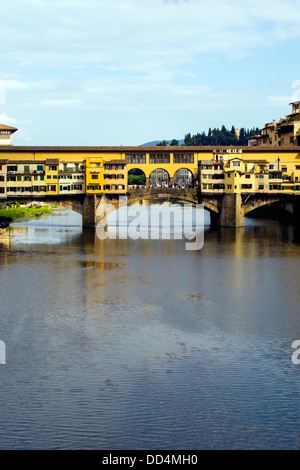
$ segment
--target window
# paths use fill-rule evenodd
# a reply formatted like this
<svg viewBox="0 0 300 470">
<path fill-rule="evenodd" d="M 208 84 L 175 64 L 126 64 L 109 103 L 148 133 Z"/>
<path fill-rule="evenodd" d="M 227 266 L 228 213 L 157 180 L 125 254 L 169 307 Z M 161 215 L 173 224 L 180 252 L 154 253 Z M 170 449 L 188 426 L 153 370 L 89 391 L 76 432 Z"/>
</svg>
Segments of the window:
<svg viewBox="0 0 300 470">
<path fill-rule="evenodd" d="M 173 159 L 173 163 L 194 163 L 194 154 L 174 154 Z M 205 165 L 201 168 L 206 169 L 208 169 L 208 166 L 207 168 L 203 168 L 207 166 Z M 211 168 L 212 170 L 212 165 Z"/>
<path fill-rule="evenodd" d="M 57 165 L 49 165 L 49 171 L 56 171 L 57 169 Z"/>
<path fill-rule="evenodd" d="M 151 153 L 150 156 L 150 163 L 170 163 L 170 154 L 155 154 Z"/>
<path fill-rule="evenodd" d="M 131 164 L 145 164 L 146 162 L 146 154 L 126 154 L 125 157 L 126 161 Z"/>
<path fill-rule="evenodd" d="M 43 165 L 37 165 L 37 171 L 43 171 Z"/>
<path fill-rule="evenodd" d="M 236 167 L 240 167 L 240 161 L 233 161 L 233 166 Z"/>
<path fill-rule="evenodd" d="M 227 185 L 227 189 L 230 190 L 232 189 L 232 185 Z"/>
<path fill-rule="evenodd" d="M 94 179 L 98 179 L 98 175 L 91 175 L 91 178 Z"/>
<path fill-rule="evenodd" d="M 264 185 L 259 185 L 258 189 L 260 190 L 264 190 Z"/>
</svg>

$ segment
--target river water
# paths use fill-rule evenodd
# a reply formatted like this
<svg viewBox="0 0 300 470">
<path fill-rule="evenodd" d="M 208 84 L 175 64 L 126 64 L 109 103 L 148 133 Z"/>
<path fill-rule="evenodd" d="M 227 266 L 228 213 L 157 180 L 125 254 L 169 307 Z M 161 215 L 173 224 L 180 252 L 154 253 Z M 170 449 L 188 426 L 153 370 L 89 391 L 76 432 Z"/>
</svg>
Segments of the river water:
<svg viewBox="0 0 300 470">
<path fill-rule="evenodd" d="M 205 449 L 300 449 L 300 366 L 292 362 L 292 343 L 300 338 L 300 285 L 298 276 L 300 263 L 300 229 L 273 221 L 247 219 L 245 228 L 211 230 L 206 213 L 204 243 L 202 250 L 186 251 L 184 240 L 99 239 L 94 231 L 81 228 L 81 217 L 73 212 L 66 211 L 25 222 L 14 223 L 8 237 L 0 242 L 0 339 L 6 344 L 6 364 L 0 365 L 0 449 L 144 449 L 148 450 Z"/>
</svg>

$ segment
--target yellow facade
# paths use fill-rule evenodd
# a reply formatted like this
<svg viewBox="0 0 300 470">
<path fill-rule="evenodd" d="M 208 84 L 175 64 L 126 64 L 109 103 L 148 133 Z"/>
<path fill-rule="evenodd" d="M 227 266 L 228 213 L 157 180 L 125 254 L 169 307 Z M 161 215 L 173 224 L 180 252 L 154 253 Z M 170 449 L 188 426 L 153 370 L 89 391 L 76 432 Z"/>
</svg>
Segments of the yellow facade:
<svg viewBox="0 0 300 470">
<path fill-rule="evenodd" d="M 59 159 L 48 159 L 50 160 L 46 160 L 45 167 L 45 179 L 46 191 L 48 195 L 55 195 L 59 194 Z"/>
<path fill-rule="evenodd" d="M 192 174 L 195 187 L 200 186 L 204 192 L 233 193 L 265 192 L 269 191 L 298 192 L 300 187 L 300 147 L 275 148 L 269 147 L 133 147 L 66 148 L 12 147 L 8 148 L 0 148 L 0 158 L 3 163 L 0 172 L 0 198 L 15 196 L 35 196 L 69 194 L 125 194 L 128 187 L 127 173 L 132 169 L 141 169 L 146 176 L 146 182 L 148 186 L 151 173 L 157 169 L 164 169 L 169 174 L 169 185 L 172 185 L 172 180 L 179 169 L 186 169 Z M 201 167 L 208 166 L 200 171 Z"/>
<path fill-rule="evenodd" d="M 98 193 L 103 191 L 104 183 L 104 166 L 103 157 L 98 157 L 90 157 L 86 158 L 85 163 L 86 190 L 86 194 L 93 194 Z"/>
<path fill-rule="evenodd" d="M 198 170 L 198 154 L 192 148 L 189 150 L 180 151 L 180 147 L 178 147 L 178 151 L 174 152 L 170 151 L 167 146 L 161 150 L 161 146 L 151 152 L 147 151 L 144 152 L 137 148 L 138 152 L 126 152 L 124 156 L 127 162 L 126 169 L 129 171 L 137 168 L 142 170 L 146 177 L 146 181 L 148 181 L 152 172 L 157 169 L 164 169 L 168 174 L 171 182 L 176 172 L 181 169 L 184 168 L 190 171 L 193 176 L 196 177 Z"/>
</svg>

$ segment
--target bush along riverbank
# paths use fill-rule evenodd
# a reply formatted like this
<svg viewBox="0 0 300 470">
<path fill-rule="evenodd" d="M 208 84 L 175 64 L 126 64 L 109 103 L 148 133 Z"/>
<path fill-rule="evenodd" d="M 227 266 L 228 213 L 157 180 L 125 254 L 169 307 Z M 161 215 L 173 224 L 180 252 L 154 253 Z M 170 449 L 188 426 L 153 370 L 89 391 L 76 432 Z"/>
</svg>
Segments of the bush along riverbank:
<svg viewBox="0 0 300 470">
<path fill-rule="evenodd" d="M 35 203 L 31 203 L 22 202 L 18 203 L 13 203 L 1 205 L 0 210 L 0 220 L 1 228 L 5 228 L 2 224 L 7 226 L 11 223 L 19 219 L 27 219 L 41 215 L 46 214 L 51 214 L 52 212 L 57 206 L 53 204 Z"/>
</svg>

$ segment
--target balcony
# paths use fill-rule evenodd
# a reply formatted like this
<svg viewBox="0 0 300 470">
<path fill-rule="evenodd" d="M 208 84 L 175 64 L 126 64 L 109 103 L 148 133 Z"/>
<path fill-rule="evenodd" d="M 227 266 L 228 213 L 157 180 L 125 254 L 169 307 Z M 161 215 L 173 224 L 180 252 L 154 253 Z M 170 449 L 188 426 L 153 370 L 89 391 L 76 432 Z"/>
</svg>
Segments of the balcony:
<svg viewBox="0 0 300 470">
<path fill-rule="evenodd" d="M 72 168 L 65 168 L 67 169 L 59 170 L 59 174 L 68 173 L 66 174 L 71 173 L 83 173 L 85 172 L 84 169 Z M 92 171 L 97 171 L 97 169 L 91 169 L 93 170 L 89 170 Z"/>
</svg>

